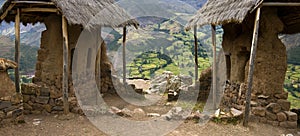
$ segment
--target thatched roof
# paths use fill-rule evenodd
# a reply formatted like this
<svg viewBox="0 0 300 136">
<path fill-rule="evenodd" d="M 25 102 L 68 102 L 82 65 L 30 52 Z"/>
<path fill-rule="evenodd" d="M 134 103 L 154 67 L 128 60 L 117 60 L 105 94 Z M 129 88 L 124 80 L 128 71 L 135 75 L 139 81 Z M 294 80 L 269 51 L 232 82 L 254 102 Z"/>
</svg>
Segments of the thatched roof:
<svg viewBox="0 0 300 136">
<path fill-rule="evenodd" d="M 59 10 L 67 19 L 69 24 L 79 25 L 86 26 L 96 15 L 100 17 L 96 22 L 93 22 L 93 25 L 98 25 L 112 27 L 116 27 L 128 25 L 132 25 L 136 27 L 138 26 L 138 22 L 130 17 L 126 12 L 126 11 L 114 3 L 114 0 L 30 0 L 36 2 L 53 2 L 53 5 L 32 4 L 24 3 L 18 3 L 12 8 L 7 16 L 4 20 L 9 22 L 14 20 L 14 16 L 15 16 L 13 11 L 17 8 L 26 8 L 30 7 L 30 8 L 34 7 L 43 8 L 55 8 Z M 50 14 L 57 14 L 55 13 L 35 12 L 30 14 L 26 13 L 27 14 L 21 14 L 21 21 L 24 23 L 30 23 L 43 22 L 44 17 L 48 16 Z M 8 7 L 15 1 L 24 1 L 22 0 L 7 0 L 4 4 L 0 10 L 0 15 L 4 14 Z"/>
<path fill-rule="evenodd" d="M 206 4 L 199 10 L 197 12 L 192 18 L 189 22 L 186 27 L 187 30 L 191 29 L 194 26 L 201 26 L 209 24 L 217 25 L 224 24 L 231 22 L 241 23 L 249 12 L 255 5 L 257 0 L 208 0 Z"/>
</svg>

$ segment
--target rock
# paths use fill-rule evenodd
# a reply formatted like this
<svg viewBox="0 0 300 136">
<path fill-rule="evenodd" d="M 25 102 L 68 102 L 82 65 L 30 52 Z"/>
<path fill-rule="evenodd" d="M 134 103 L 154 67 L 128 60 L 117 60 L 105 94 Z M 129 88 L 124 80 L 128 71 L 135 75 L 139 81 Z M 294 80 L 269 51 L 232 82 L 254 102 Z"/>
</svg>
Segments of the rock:
<svg viewBox="0 0 300 136">
<path fill-rule="evenodd" d="M 4 119 L 6 115 L 5 114 L 3 111 L 0 111 L 0 122 L 2 118 L 3 119 Z"/>
<path fill-rule="evenodd" d="M 25 103 L 23 104 L 24 110 L 28 110 L 31 111 L 33 109 L 32 106 L 28 105 L 30 104 Z"/>
<path fill-rule="evenodd" d="M 268 99 L 270 97 L 265 95 L 264 95 L 260 95 L 259 94 L 258 99 Z"/>
<path fill-rule="evenodd" d="M 177 92 L 173 90 L 169 90 L 168 94 L 168 98 L 167 101 L 169 102 L 178 100 L 179 96 L 179 92 L 178 94 Z"/>
<path fill-rule="evenodd" d="M 50 89 L 47 87 L 41 87 L 40 89 L 36 91 L 36 95 L 39 96 L 44 96 L 49 97 L 50 95 Z"/>
<path fill-rule="evenodd" d="M 145 117 L 146 115 L 146 114 L 143 109 L 139 108 L 137 108 L 133 110 L 133 116 L 136 118 L 140 119 Z"/>
<path fill-rule="evenodd" d="M 285 113 L 288 119 L 288 121 L 297 121 L 298 119 L 297 114 L 293 112 L 287 111 L 283 112 Z"/>
<path fill-rule="evenodd" d="M 285 91 L 280 94 L 275 94 L 275 96 L 274 94 L 275 98 L 280 99 L 287 99 L 288 97 L 288 92 Z"/>
<path fill-rule="evenodd" d="M 49 113 L 51 113 L 52 109 L 52 106 L 48 104 L 46 104 L 45 106 L 44 104 L 44 109 Z"/>
<path fill-rule="evenodd" d="M 253 107 L 252 109 L 252 113 L 255 115 L 263 117 L 266 115 L 266 111 L 265 108 L 261 107 Z"/>
<path fill-rule="evenodd" d="M 59 106 L 54 106 L 53 108 L 52 106 L 52 111 L 63 111 L 64 110 L 63 107 Z"/>
<path fill-rule="evenodd" d="M 113 113 L 116 114 L 121 112 L 122 111 L 118 108 L 113 106 L 110 108 Z"/>
<path fill-rule="evenodd" d="M 266 117 L 268 120 L 275 121 L 277 119 L 277 115 L 272 113 L 268 111 L 266 113 Z"/>
<path fill-rule="evenodd" d="M 295 120 L 294 122 L 288 121 L 284 121 L 286 122 L 281 122 L 280 121 L 279 126 L 286 128 L 294 129 L 297 128 L 297 123 Z"/>
<path fill-rule="evenodd" d="M 121 116 L 128 117 L 132 117 L 133 113 L 133 112 L 126 108 L 123 108 L 121 111 L 121 112 L 123 115 Z"/>
<path fill-rule="evenodd" d="M 43 109 L 43 105 L 41 104 L 35 103 L 32 105 L 33 109 L 33 110 L 42 111 Z"/>
<path fill-rule="evenodd" d="M 23 95 L 23 102 L 27 103 L 30 99 L 30 95 Z"/>
<path fill-rule="evenodd" d="M 160 117 L 160 114 L 156 113 L 147 113 L 147 116 L 150 117 Z"/>
<path fill-rule="evenodd" d="M 12 106 L 12 103 L 8 101 L 1 101 L 0 104 L 0 110 L 1 110 L 8 107 Z"/>
<path fill-rule="evenodd" d="M 170 113 L 168 113 L 161 116 L 166 120 L 170 121 L 172 118 L 172 114 Z"/>
<path fill-rule="evenodd" d="M 267 124 L 269 124 L 273 126 L 279 126 L 279 122 L 277 121 L 273 121 L 267 120 Z"/>
<path fill-rule="evenodd" d="M 280 99 L 276 102 L 281 106 L 282 110 L 287 111 L 291 110 L 290 109 L 290 105 L 291 105 L 289 101 L 287 100 Z"/>
<path fill-rule="evenodd" d="M 278 113 L 281 109 L 281 106 L 279 104 L 275 103 L 270 103 L 270 104 L 266 106 L 266 108 L 269 112 L 270 111 L 274 113 Z"/>
<path fill-rule="evenodd" d="M 277 113 L 277 120 L 280 122 L 287 121 L 287 117 L 285 113 L 281 112 Z"/>
<path fill-rule="evenodd" d="M 50 98 L 56 99 L 62 97 L 62 91 L 60 91 L 56 89 L 50 89 Z"/>
<path fill-rule="evenodd" d="M 43 96 L 39 96 L 34 100 L 38 103 L 43 104 L 48 104 L 50 98 L 48 97 Z"/>
<path fill-rule="evenodd" d="M 235 117 L 239 117 L 243 115 L 243 112 L 234 108 L 231 108 L 230 111 L 234 118 Z"/>
<path fill-rule="evenodd" d="M 22 93 L 22 94 L 29 95 L 35 95 L 36 94 L 36 90 L 40 89 L 39 88 L 39 86 L 35 84 L 31 83 L 27 83 L 29 84 L 23 84 L 21 85 Z"/>
</svg>

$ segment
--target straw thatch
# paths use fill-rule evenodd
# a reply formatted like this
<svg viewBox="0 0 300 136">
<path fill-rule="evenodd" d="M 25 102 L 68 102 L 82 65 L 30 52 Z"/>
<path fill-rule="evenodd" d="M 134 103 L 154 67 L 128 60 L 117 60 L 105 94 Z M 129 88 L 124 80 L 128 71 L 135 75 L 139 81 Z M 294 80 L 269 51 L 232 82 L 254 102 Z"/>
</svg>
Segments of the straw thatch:
<svg viewBox="0 0 300 136">
<path fill-rule="evenodd" d="M 17 8 L 37 7 L 42 8 L 58 8 L 61 12 L 67 19 L 69 24 L 80 25 L 86 27 L 87 23 L 88 25 L 92 19 L 97 15 L 98 19 L 92 23 L 95 25 L 113 27 L 118 27 L 128 25 L 132 25 L 136 27 L 138 26 L 138 22 L 130 17 L 126 12 L 126 11 L 114 3 L 114 0 L 33 0 L 31 1 L 53 2 L 54 4 L 53 6 L 49 5 L 42 5 L 20 4 L 16 4 L 11 11 L 15 10 Z M 43 12 L 37 13 L 36 12 L 29 15 L 28 14 L 21 14 L 21 22 L 25 23 L 30 23 L 43 22 L 43 19 L 50 14 L 56 14 L 54 13 L 47 13 Z M 4 13 L 12 2 L 13 1 L 23 1 L 21 0 L 6 0 L 1 9 L 0 10 L 0 16 Z M 14 14 L 8 14 L 4 20 L 8 22 L 14 21 Z"/>
<path fill-rule="evenodd" d="M 249 12 L 255 5 L 257 0 L 208 0 L 206 4 L 194 15 L 187 25 L 186 28 L 188 30 L 195 26 L 201 26 L 209 24 L 217 25 L 224 24 L 231 22 L 237 23 L 241 23 Z"/>
</svg>

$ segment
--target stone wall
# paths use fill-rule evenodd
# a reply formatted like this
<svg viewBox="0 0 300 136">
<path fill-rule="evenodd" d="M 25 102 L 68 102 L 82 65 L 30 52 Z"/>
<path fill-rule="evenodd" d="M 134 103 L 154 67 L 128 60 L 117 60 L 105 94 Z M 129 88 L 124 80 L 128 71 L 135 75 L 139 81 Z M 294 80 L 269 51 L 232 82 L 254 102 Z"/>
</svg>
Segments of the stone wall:
<svg viewBox="0 0 300 136">
<path fill-rule="evenodd" d="M 49 88 L 45 86 L 41 86 L 34 84 L 31 83 L 27 84 L 22 84 L 23 102 L 24 110 L 24 114 L 44 114 L 46 115 L 51 113 L 56 114 L 64 113 L 63 112 L 64 108 L 63 107 L 63 99 L 61 95 L 58 95 Z M 74 113 L 83 114 L 82 110 L 80 109 L 76 99 L 75 96 L 71 96 L 68 100 L 69 100 L 69 110 Z"/>
</svg>

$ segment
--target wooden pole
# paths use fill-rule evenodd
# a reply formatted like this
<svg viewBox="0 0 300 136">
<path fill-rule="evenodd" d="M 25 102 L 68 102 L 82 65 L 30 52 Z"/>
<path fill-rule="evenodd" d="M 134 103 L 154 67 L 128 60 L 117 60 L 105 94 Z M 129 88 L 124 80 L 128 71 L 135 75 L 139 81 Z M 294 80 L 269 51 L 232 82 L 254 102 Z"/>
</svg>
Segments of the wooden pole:
<svg viewBox="0 0 300 136">
<path fill-rule="evenodd" d="M 126 85 L 126 26 L 124 26 L 123 29 L 123 84 Z"/>
<path fill-rule="evenodd" d="M 194 46 L 194 52 L 195 54 L 194 53 L 195 59 L 195 83 L 197 83 L 198 79 L 198 45 L 197 30 L 197 26 L 194 26 L 194 40 L 195 40 L 194 44 L 195 48 Z"/>
<path fill-rule="evenodd" d="M 66 18 L 62 15 L 62 25 L 63 41 L 63 96 L 64 110 L 64 114 L 68 114 L 69 112 L 68 93 L 68 78 L 69 74 L 68 59 L 68 32 L 67 28 L 68 26 Z"/>
<path fill-rule="evenodd" d="M 20 52 L 20 9 L 17 9 L 17 13 L 15 17 L 15 62 L 16 62 L 18 66 L 15 70 L 15 84 L 16 92 L 20 93 L 20 78 L 19 74 L 20 60 L 20 54 L 19 56 Z"/>
<path fill-rule="evenodd" d="M 211 25 L 212 31 L 212 37 L 213 53 L 213 108 L 215 111 L 217 107 L 216 104 L 216 97 L 217 83 L 216 85 L 217 81 L 217 77 L 216 73 L 217 75 L 216 70 L 217 70 L 216 67 L 216 29 L 215 25 Z"/>
<path fill-rule="evenodd" d="M 256 53 L 257 48 L 258 36 L 259 29 L 260 13 L 261 8 L 258 8 L 256 14 L 254 27 L 252 43 L 250 59 L 249 69 L 248 78 L 248 88 L 246 96 L 245 114 L 243 124 L 243 126 L 248 126 L 249 115 L 250 111 L 250 105 L 251 97 L 252 87 L 253 77 Z"/>
</svg>

